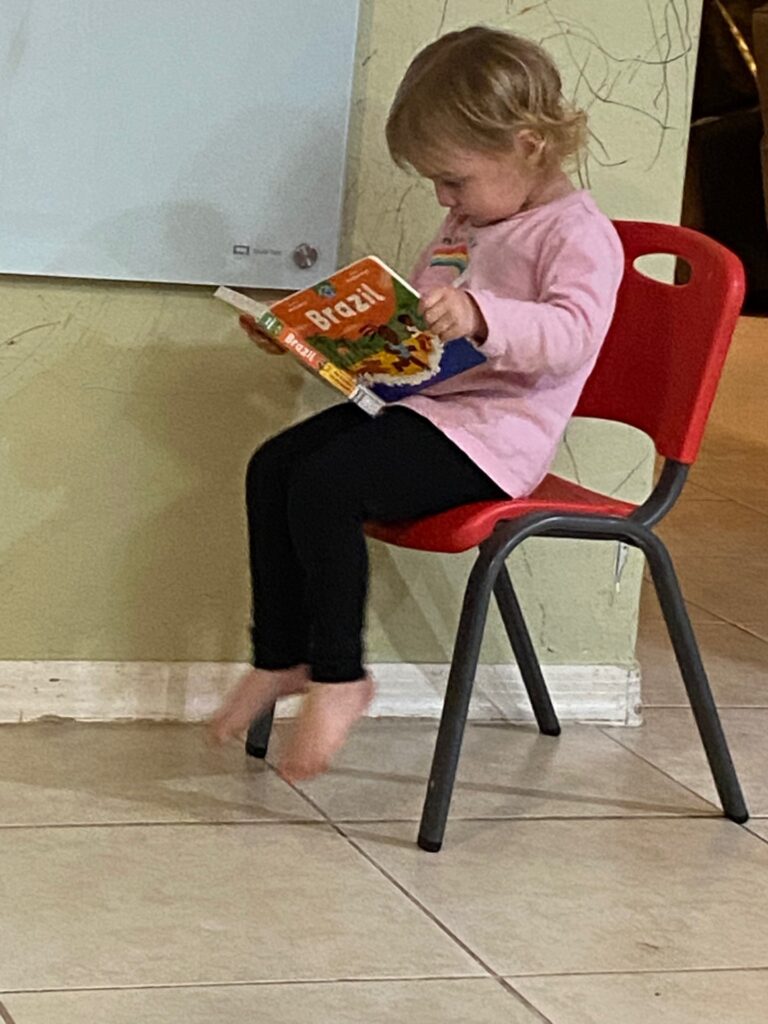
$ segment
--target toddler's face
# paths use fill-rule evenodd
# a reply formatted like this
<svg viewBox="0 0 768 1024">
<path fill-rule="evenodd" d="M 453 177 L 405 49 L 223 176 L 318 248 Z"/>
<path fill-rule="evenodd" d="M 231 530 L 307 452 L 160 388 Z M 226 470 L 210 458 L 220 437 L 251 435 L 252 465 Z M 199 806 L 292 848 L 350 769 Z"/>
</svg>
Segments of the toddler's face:
<svg viewBox="0 0 768 1024">
<path fill-rule="evenodd" d="M 432 157 L 416 170 L 433 182 L 439 205 L 452 209 L 457 215 L 467 217 L 474 226 L 482 226 L 509 218 L 535 202 L 536 193 L 541 186 L 543 174 L 539 164 L 535 143 L 518 134 L 513 149 L 500 153 L 453 149 Z"/>
</svg>

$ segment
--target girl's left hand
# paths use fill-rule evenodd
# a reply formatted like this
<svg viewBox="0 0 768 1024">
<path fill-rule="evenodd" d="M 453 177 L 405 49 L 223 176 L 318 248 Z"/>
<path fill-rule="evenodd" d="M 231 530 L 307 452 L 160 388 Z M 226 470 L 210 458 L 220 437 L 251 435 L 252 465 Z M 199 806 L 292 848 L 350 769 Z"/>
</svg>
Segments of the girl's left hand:
<svg viewBox="0 0 768 1024">
<path fill-rule="evenodd" d="M 472 297 L 464 290 L 451 287 L 443 287 L 434 290 L 422 298 L 420 307 L 429 329 L 439 336 L 442 341 L 448 341 L 467 335 L 477 341 L 485 340 L 487 333 L 487 326 L 480 310 Z"/>
</svg>

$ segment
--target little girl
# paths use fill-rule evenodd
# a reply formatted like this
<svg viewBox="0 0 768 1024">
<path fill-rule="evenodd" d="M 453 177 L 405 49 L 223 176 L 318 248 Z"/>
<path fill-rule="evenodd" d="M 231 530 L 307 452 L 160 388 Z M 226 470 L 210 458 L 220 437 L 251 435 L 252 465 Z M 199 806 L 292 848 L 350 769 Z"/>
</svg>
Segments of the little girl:
<svg viewBox="0 0 768 1024">
<path fill-rule="evenodd" d="M 303 704 L 278 769 L 288 781 L 304 780 L 324 771 L 374 697 L 374 682 L 364 668 L 362 639 L 368 575 L 364 522 L 409 520 L 462 504 L 529 494 L 544 477 L 608 329 L 624 264 L 618 235 L 587 192 L 575 189 L 561 167 L 579 152 L 586 136 L 585 115 L 564 103 L 558 71 L 540 46 L 506 32 L 478 26 L 443 36 L 416 55 L 397 92 L 385 128 L 392 159 L 431 180 L 448 215 L 412 274 L 427 323 L 444 341 L 467 335 L 487 357 L 484 363 L 389 406 L 373 419 L 350 403 L 334 406 L 266 441 L 249 462 L 246 487 L 253 596 L 253 665 L 211 720 L 212 733 L 220 742 L 240 734 L 281 696 L 304 692 Z M 270 347 L 247 320 L 242 325 L 264 348 Z"/>
</svg>

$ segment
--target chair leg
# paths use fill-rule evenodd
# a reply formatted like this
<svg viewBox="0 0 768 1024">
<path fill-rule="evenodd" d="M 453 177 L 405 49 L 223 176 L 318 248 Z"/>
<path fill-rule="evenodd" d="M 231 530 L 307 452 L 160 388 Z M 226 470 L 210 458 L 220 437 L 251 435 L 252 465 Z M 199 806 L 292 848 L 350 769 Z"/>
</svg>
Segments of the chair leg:
<svg viewBox="0 0 768 1024">
<path fill-rule="evenodd" d="M 749 815 L 700 654 L 698 646 L 684 602 L 672 561 L 666 548 L 656 535 L 652 535 L 652 544 L 644 547 L 649 561 L 652 577 L 697 726 L 702 740 L 725 816 L 739 824 L 748 820 Z"/>
<path fill-rule="evenodd" d="M 442 845 L 474 680 L 493 582 L 493 571 L 488 558 L 481 554 L 475 563 L 466 588 L 459 625 L 456 637 L 441 719 L 418 836 L 418 847 L 430 853 L 438 852 Z"/>
<path fill-rule="evenodd" d="M 524 617 L 506 567 L 502 566 L 494 586 L 494 592 L 497 602 L 540 732 L 546 735 L 557 736 L 561 731 Z"/>
<path fill-rule="evenodd" d="M 245 750 L 248 755 L 260 759 L 264 759 L 267 753 L 273 722 L 275 708 L 273 706 L 270 710 L 260 717 L 252 721 L 247 734 L 245 745 Z"/>
</svg>

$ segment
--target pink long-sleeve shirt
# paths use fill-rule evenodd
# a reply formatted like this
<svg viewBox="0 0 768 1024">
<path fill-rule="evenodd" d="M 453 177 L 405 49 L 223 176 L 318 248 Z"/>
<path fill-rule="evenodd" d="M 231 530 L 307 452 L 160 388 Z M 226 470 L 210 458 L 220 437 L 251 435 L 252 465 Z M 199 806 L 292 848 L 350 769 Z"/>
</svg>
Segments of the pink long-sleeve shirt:
<svg viewBox="0 0 768 1024">
<path fill-rule="evenodd" d="M 575 192 L 492 225 L 475 227 L 449 213 L 436 236 L 420 257 L 411 280 L 423 295 L 435 288 L 452 284 L 466 289 L 476 301 L 486 321 L 489 334 L 479 348 L 487 362 L 398 402 L 431 420 L 510 496 L 519 497 L 531 493 L 545 476 L 610 325 L 624 265 L 623 249 L 614 227 L 586 191 Z"/>
</svg>

